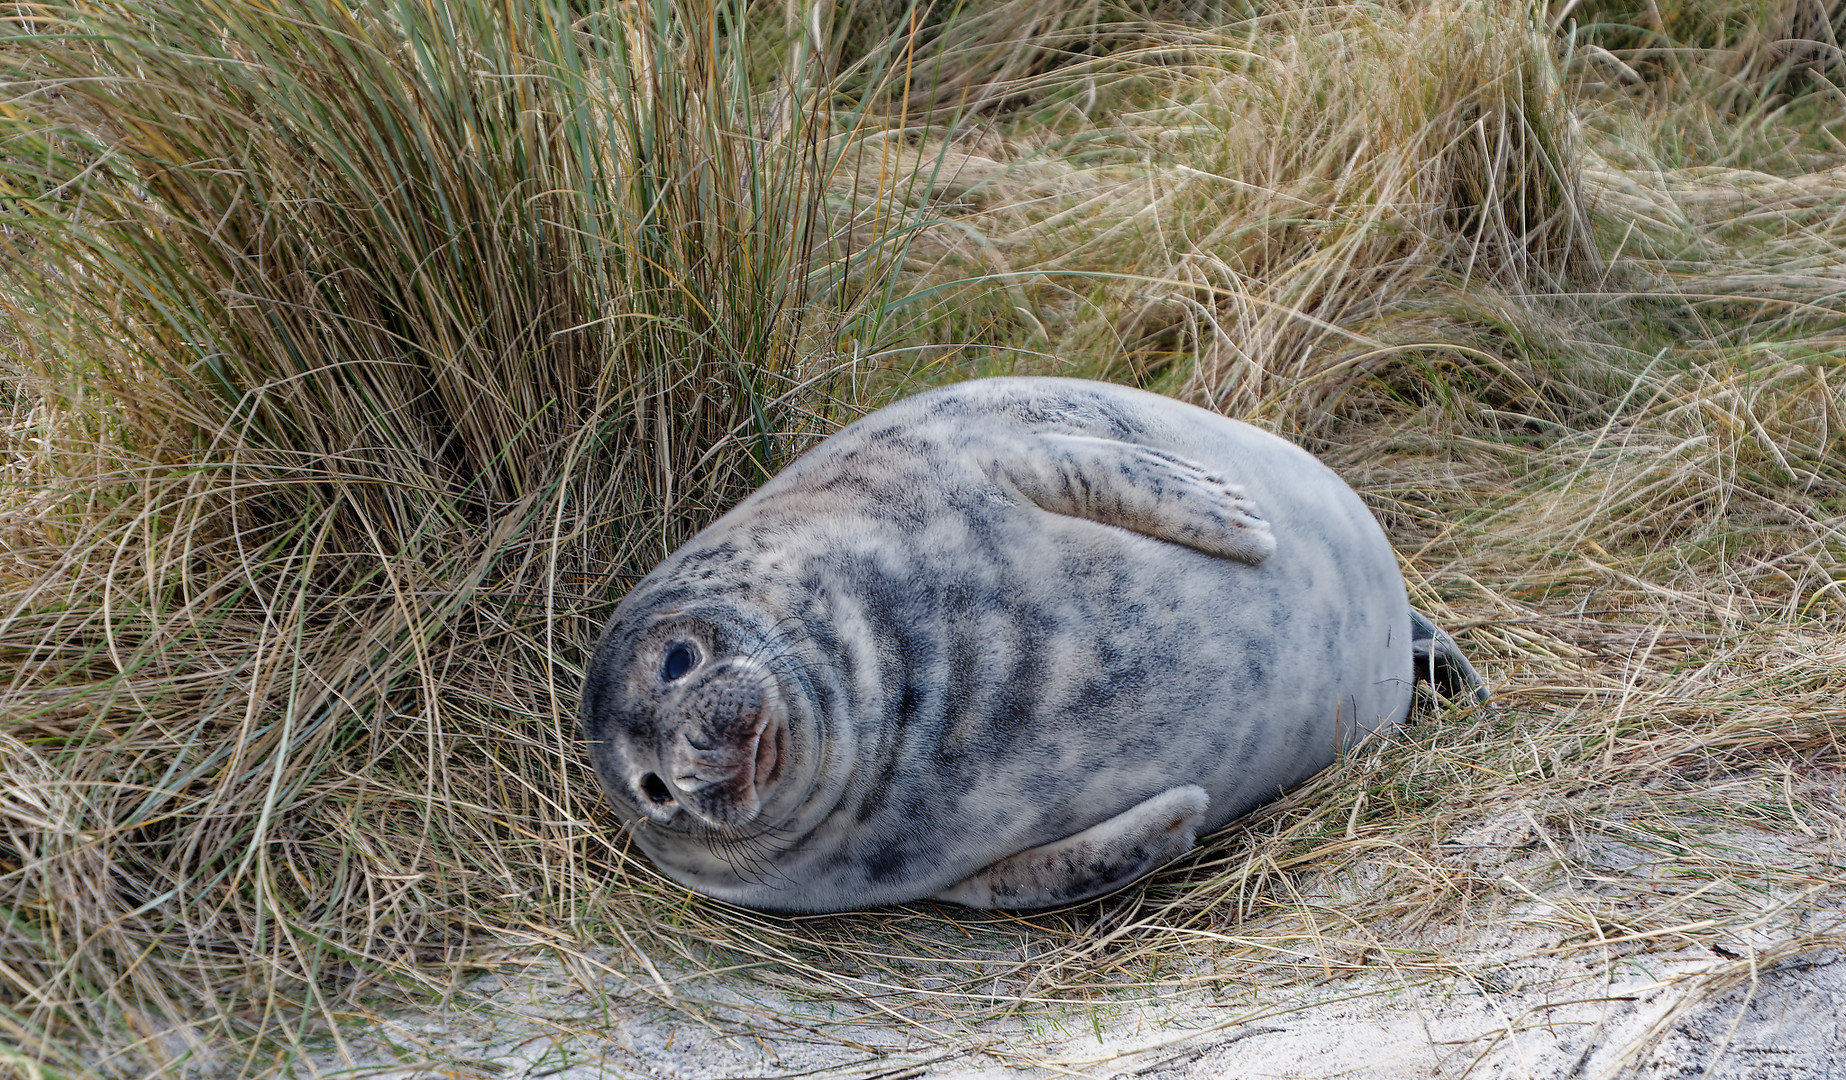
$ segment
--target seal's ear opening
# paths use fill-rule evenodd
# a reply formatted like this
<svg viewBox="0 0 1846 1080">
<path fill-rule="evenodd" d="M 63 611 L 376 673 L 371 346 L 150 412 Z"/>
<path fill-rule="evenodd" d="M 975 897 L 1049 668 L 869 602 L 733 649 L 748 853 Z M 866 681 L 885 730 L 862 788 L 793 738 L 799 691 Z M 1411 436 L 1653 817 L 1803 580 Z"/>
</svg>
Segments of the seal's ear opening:
<svg viewBox="0 0 1846 1080">
<path fill-rule="evenodd" d="M 678 814 L 681 808 L 679 799 L 671 786 L 657 773 L 651 771 L 630 778 L 630 795 L 641 814 L 656 823 L 663 825 L 670 824 Z"/>
</svg>

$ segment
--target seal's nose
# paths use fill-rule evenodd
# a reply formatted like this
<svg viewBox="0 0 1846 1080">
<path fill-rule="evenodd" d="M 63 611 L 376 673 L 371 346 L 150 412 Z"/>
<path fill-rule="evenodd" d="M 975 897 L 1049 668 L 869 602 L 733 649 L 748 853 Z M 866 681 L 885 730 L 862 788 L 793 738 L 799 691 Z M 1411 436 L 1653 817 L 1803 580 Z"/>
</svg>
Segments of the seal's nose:
<svg viewBox="0 0 1846 1080">
<path fill-rule="evenodd" d="M 763 797 L 782 774 L 790 751 L 786 710 L 774 680 L 760 663 L 739 658 L 714 666 L 708 677 L 686 691 L 684 721 L 662 752 L 659 760 L 665 785 L 689 813 L 712 826 L 737 827 L 752 821 L 761 810 Z"/>
</svg>

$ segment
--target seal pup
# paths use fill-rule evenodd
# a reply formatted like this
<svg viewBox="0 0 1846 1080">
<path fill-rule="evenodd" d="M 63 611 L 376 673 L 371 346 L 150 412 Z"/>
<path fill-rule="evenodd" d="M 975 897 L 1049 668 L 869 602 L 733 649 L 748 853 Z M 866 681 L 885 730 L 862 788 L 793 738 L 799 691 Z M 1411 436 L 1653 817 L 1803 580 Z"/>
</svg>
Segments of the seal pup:
<svg viewBox="0 0 1846 1080">
<path fill-rule="evenodd" d="M 974 380 L 924 393 L 870 414 L 821 443 L 667 558 L 619 603 L 588 664 L 580 715 L 596 775 L 639 845 L 665 873 L 697 891 L 748 907 L 785 912 L 837 911 L 934 897 L 976 907 L 1031 909 L 1107 893 L 1186 852 L 1199 832 L 1223 826 L 1327 766 L 1340 748 L 1407 715 L 1417 676 L 1484 701 L 1481 680 L 1449 638 L 1412 608 L 1386 535 L 1353 490 L 1306 451 L 1261 430 L 1167 398 L 1113 385 L 1052 377 Z"/>
</svg>

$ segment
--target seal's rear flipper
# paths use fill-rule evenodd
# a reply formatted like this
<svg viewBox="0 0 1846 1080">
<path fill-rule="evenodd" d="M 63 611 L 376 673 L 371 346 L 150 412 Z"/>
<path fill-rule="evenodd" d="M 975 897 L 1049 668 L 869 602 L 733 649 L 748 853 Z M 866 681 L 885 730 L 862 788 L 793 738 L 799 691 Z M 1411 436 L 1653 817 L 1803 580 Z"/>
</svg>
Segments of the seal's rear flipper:
<svg viewBox="0 0 1846 1080">
<path fill-rule="evenodd" d="M 1175 859 L 1190 849 L 1210 798 L 1200 786 L 1189 785 L 1172 788 L 1080 833 L 1003 858 L 934 897 L 976 908 L 1041 908 L 1080 901 L 1111 891 Z"/>
<path fill-rule="evenodd" d="M 1196 549 L 1212 555 L 1258 564 L 1275 551 L 1276 542 L 1269 524 L 1240 488 L 1184 459 L 1136 444 L 1088 436 L 1043 433 L 1008 445 L 1009 457 L 994 463 L 996 473 L 1010 481 L 1026 499 L 1049 512 L 1091 520 Z"/>
<path fill-rule="evenodd" d="M 1489 699 L 1489 693 L 1482 679 L 1462 653 L 1452 637 L 1415 609 L 1411 609 L 1412 650 L 1416 680 L 1430 683 L 1439 695 L 1452 701 L 1486 705 Z"/>
</svg>

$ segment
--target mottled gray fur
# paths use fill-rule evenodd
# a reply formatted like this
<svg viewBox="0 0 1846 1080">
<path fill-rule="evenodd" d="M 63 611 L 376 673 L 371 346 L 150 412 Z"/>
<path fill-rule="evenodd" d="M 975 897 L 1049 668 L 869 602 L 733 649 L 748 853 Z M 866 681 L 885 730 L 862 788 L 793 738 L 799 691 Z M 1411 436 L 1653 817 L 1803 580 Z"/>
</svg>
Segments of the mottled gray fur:
<svg viewBox="0 0 1846 1080">
<path fill-rule="evenodd" d="M 581 716 L 598 776 L 641 847 L 667 874 L 699 891 L 754 908 L 835 911 L 935 896 L 977 906 L 1030 907 L 1097 896 L 1185 852 L 1195 836 L 1241 816 L 1331 763 L 1338 748 L 1407 714 L 1418 663 L 1454 693 L 1480 684 L 1447 636 L 1410 611 L 1399 569 L 1381 528 L 1347 484 L 1303 450 L 1251 427 L 1153 394 L 1071 379 L 994 379 L 963 383 L 916 396 L 868 416 L 821 444 L 663 562 L 622 601 L 599 642 L 584 688 Z"/>
</svg>

